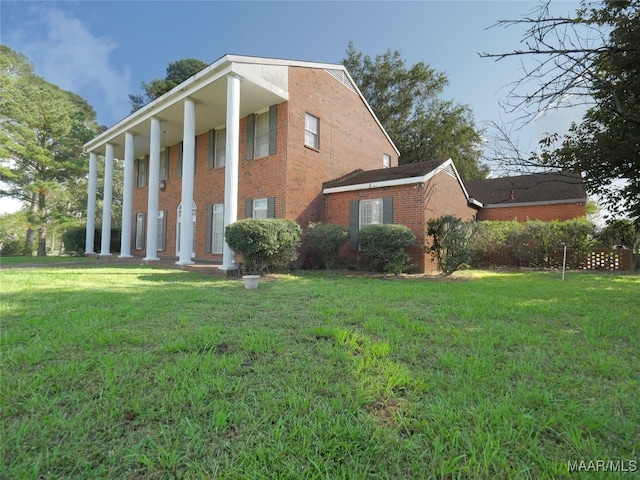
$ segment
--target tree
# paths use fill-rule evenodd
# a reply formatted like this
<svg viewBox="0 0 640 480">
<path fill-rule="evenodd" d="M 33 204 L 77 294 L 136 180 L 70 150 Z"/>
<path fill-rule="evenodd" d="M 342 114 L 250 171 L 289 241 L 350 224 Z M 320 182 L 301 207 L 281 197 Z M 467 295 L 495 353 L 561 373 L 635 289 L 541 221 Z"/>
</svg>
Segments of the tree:
<svg viewBox="0 0 640 480">
<path fill-rule="evenodd" d="M 197 59 L 182 59 L 169 64 L 166 70 L 166 77 L 162 79 L 155 79 L 148 82 L 142 82 L 141 89 L 144 90 L 144 94 L 130 94 L 129 97 L 132 107 L 132 113 L 144 106 L 147 103 L 159 97 L 184 81 L 197 73 L 207 66 L 207 64 Z"/>
<path fill-rule="evenodd" d="M 46 255 L 46 244 L 47 228 L 56 218 L 49 203 L 50 199 L 64 197 L 63 191 L 68 183 L 86 174 L 86 163 L 81 146 L 96 134 L 96 126 L 94 109 L 83 99 L 74 93 L 63 90 L 35 75 L 33 68 L 27 57 L 3 45 L 0 58 L 0 149 L 0 176 L 6 187 L 1 190 L 0 194 L 19 199 L 27 204 L 27 218 L 29 225 L 25 242 L 25 253 L 32 254 L 34 229 L 38 231 L 38 255 Z"/>
<path fill-rule="evenodd" d="M 531 56 L 537 61 L 512 88 L 506 106 L 512 111 L 525 111 L 524 122 L 551 109 L 581 104 L 588 108 L 579 124 L 573 123 L 562 138 L 552 131 L 540 143 L 543 151 L 529 155 L 518 153 L 510 157 L 517 163 L 536 168 L 549 168 L 582 171 L 588 193 L 599 195 L 614 214 L 627 215 L 640 224 L 640 109 L 640 2 L 636 0 L 604 0 L 599 3 L 588 3 L 584 0 L 575 15 L 565 17 L 550 15 L 548 2 L 541 6 L 536 15 L 518 20 L 505 20 L 497 22 L 499 26 L 525 25 L 530 26 L 523 37 L 526 48 L 506 53 L 480 55 L 487 58 L 502 59 L 513 56 Z M 527 88 L 532 81 L 535 85 L 531 92 Z"/>
<path fill-rule="evenodd" d="M 489 168 L 479 163 L 481 152 L 481 135 L 474 123 L 472 114 L 468 106 L 442 100 L 440 96 L 448 82 L 445 74 L 437 72 L 421 61 L 407 69 L 399 51 L 389 51 L 376 55 L 375 59 L 357 52 L 351 42 L 347 49 L 347 57 L 342 61 L 380 121 L 400 151 L 400 163 L 406 164 L 441 158 L 452 158 L 461 176 L 466 180 L 481 179 L 486 177 Z"/>
</svg>

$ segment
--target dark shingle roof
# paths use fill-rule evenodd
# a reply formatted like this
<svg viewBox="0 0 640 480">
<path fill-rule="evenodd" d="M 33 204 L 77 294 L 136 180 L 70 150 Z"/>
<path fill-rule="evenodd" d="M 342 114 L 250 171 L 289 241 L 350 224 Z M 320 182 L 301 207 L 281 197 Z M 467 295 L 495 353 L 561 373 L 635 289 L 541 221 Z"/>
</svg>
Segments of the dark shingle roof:
<svg viewBox="0 0 640 480">
<path fill-rule="evenodd" d="M 556 202 L 564 200 L 578 200 L 586 201 L 587 197 L 583 181 L 579 173 L 563 172 L 553 172 L 549 173 L 539 173 L 528 175 L 478 180 L 465 183 L 469 196 L 486 205 L 495 204 L 514 204 L 540 202 Z"/>
<path fill-rule="evenodd" d="M 431 161 L 402 165 L 395 167 L 366 171 L 360 170 L 356 170 L 339 178 L 324 183 L 323 188 L 341 187 L 343 186 L 364 184 L 415 177 L 422 177 L 443 164 L 447 160 L 435 160 Z"/>
</svg>

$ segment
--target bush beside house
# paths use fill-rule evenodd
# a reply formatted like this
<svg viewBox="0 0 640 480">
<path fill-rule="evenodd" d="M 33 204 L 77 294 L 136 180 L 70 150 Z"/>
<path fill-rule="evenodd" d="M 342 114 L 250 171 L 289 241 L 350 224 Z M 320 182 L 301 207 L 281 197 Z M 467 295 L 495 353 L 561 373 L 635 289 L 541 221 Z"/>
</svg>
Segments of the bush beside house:
<svg viewBox="0 0 640 480">
<path fill-rule="evenodd" d="M 243 266 L 247 273 L 258 275 L 274 271 L 278 268 L 284 267 L 298 258 L 298 253 L 297 249 L 300 243 L 301 229 L 297 223 L 291 220 L 273 219 L 246 219 L 238 221 L 226 227 L 225 232 L 225 238 L 230 248 L 242 257 Z"/>
</svg>

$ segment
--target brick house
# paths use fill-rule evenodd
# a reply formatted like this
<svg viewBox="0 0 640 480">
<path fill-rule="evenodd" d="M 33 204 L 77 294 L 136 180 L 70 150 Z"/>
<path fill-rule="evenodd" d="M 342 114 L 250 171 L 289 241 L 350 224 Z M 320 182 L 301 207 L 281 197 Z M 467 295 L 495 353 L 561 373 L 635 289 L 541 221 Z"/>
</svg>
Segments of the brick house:
<svg viewBox="0 0 640 480">
<path fill-rule="evenodd" d="M 586 216 L 586 208 L 587 196 L 582 178 L 579 173 L 563 172 L 552 172 L 518 176 L 496 178 L 472 181 L 465 184 L 470 196 L 483 205 L 477 215 L 477 220 L 516 220 L 520 221 L 533 220 L 552 221 L 556 220 L 563 221 Z"/>
<path fill-rule="evenodd" d="M 94 238 L 98 156 L 104 156 L 105 168 L 101 255 L 109 255 L 113 163 L 115 158 L 124 159 L 124 185 L 121 248 L 120 256 L 143 255 L 146 260 L 156 260 L 162 257 L 178 257 L 178 264 L 191 264 L 194 258 L 222 262 L 222 269 L 235 269 L 233 253 L 224 242 L 224 227 L 239 219 L 250 217 L 275 217 L 296 220 L 303 228 L 311 221 L 321 221 L 324 204 L 321 184 L 357 169 L 368 170 L 397 166 L 399 153 L 345 68 L 341 65 L 226 55 L 170 91 L 133 113 L 86 144 L 90 162 L 86 249 L 91 254 Z"/>
<path fill-rule="evenodd" d="M 452 159 L 397 166 L 400 154 L 343 65 L 226 55 L 163 95 L 111 127 L 84 145 L 90 157 L 86 252 L 91 255 L 94 243 L 98 156 L 103 157 L 105 166 L 101 248 L 100 255 L 110 255 L 111 208 L 113 200 L 113 165 L 116 158 L 124 161 L 120 257 L 142 256 L 149 261 L 173 257 L 181 265 L 190 265 L 196 260 L 220 263 L 223 270 L 236 270 L 235 256 L 224 240 L 224 227 L 242 218 L 285 218 L 297 221 L 304 229 L 310 221 L 341 224 L 350 227 L 352 237 L 344 253 L 346 259 L 356 259 L 358 229 L 370 223 L 394 223 L 407 225 L 417 237 L 419 244 L 408 252 L 420 272 L 437 268 L 425 252 L 427 220 L 449 213 L 465 220 L 498 212 L 521 218 L 533 217 L 529 207 L 542 211 L 548 204 L 560 209 L 559 196 L 544 197 L 562 189 L 552 182 L 527 183 L 513 178 L 505 201 L 503 184 L 493 180 L 470 183 L 472 190 L 461 181 Z M 583 213 L 586 196 L 576 188 L 560 195 L 574 203 L 581 201 Z"/>
<path fill-rule="evenodd" d="M 348 246 L 343 253 L 343 257 L 355 261 L 357 255 L 358 245 L 357 235 L 360 228 L 370 224 L 393 223 L 402 224 L 410 228 L 416 237 L 416 246 L 406 250 L 411 257 L 411 263 L 416 265 L 416 272 L 434 271 L 437 267 L 430 254 L 426 254 L 424 246 L 429 243 L 426 234 L 428 220 L 447 214 L 454 215 L 464 220 L 469 220 L 475 217 L 480 205 L 470 198 L 452 160 L 448 159 L 409 164 L 392 168 L 367 171 L 357 170 L 343 177 L 323 184 L 323 192 L 325 196 L 325 210 L 324 217 L 326 222 L 347 226 L 350 230 L 350 238 Z"/>
</svg>

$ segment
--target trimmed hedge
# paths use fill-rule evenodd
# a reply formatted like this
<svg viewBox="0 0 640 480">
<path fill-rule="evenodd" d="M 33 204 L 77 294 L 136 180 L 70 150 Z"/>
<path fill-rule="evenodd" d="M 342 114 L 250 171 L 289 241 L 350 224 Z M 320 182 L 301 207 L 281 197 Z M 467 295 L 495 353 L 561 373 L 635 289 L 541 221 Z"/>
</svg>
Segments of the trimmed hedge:
<svg viewBox="0 0 640 480">
<path fill-rule="evenodd" d="M 397 224 L 381 224 L 379 225 L 370 225 L 363 228 L 359 231 L 359 236 L 360 250 L 372 269 L 376 271 L 398 274 L 407 271 L 414 266 L 408 264 L 410 257 L 403 249 L 416 244 L 416 238 L 412 231 L 406 226 Z"/>
<path fill-rule="evenodd" d="M 260 274 L 273 271 L 294 261 L 299 257 L 297 249 L 300 243 L 301 229 L 296 222 L 284 219 L 244 219 L 227 226 L 225 230 L 225 238 L 230 248 L 235 252 L 242 255 L 244 266 L 247 272 L 251 274 Z"/>
<path fill-rule="evenodd" d="M 594 225 L 586 219 L 576 219 L 561 222 L 557 221 L 552 222 L 534 221 L 521 222 L 513 221 L 489 221 L 479 222 L 479 227 L 474 237 L 472 250 L 473 266 L 491 266 L 496 265 L 496 259 L 500 259 L 499 264 L 529 267 L 553 267 L 562 262 L 558 252 L 566 245 L 567 249 L 567 262 L 570 267 L 577 268 L 595 244 L 594 237 Z"/>
<path fill-rule="evenodd" d="M 349 228 L 340 225 L 316 223 L 310 223 L 305 232 L 306 246 L 312 268 L 324 268 L 329 269 L 335 266 L 341 249 L 349 239 Z"/>
<path fill-rule="evenodd" d="M 62 239 L 67 253 L 85 253 L 86 227 L 81 226 L 69 228 L 63 235 Z M 113 253 L 120 252 L 121 244 L 121 231 L 118 229 L 111 229 L 110 251 Z M 101 241 L 102 229 L 96 228 L 94 236 L 94 252 L 101 252 Z"/>
</svg>

